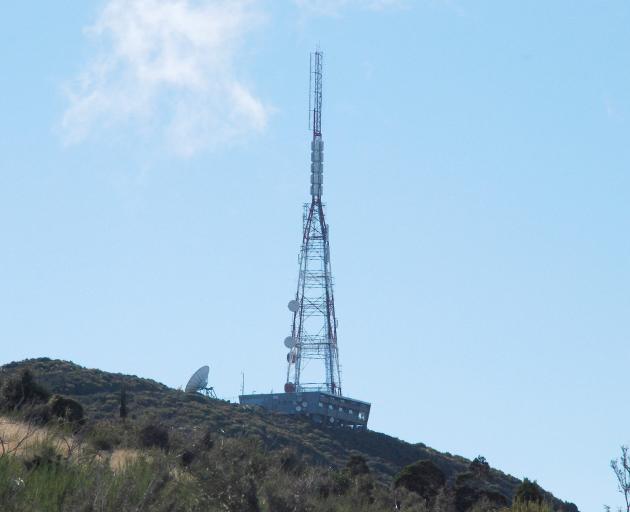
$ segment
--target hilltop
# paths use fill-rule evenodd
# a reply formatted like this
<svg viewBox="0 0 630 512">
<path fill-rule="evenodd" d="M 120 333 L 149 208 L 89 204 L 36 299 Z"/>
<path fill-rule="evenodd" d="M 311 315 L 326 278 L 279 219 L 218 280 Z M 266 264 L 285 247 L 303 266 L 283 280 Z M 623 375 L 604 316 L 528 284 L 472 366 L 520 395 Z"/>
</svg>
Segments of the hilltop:
<svg viewBox="0 0 630 512">
<path fill-rule="evenodd" d="M 444 476 L 447 486 L 466 496 L 457 502 L 473 504 L 478 498 L 509 504 L 522 483 L 519 479 L 486 465 L 480 473 L 471 461 L 460 456 L 439 452 L 421 443 L 413 444 L 373 431 L 352 431 L 315 425 L 304 419 L 273 414 L 258 408 L 247 407 L 201 396 L 192 396 L 149 379 L 85 368 L 71 362 L 41 358 L 6 364 L 0 368 L 0 379 L 5 382 L 25 370 L 30 371 L 38 383 L 51 392 L 76 401 L 83 407 L 87 427 L 96 428 L 105 425 L 114 433 L 119 427 L 120 392 L 124 388 L 127 399 L 128 417 L 124 427 L 159 424 L 184 446 L 188 441 L 192 448 L 204 436 L 219 439 L 255 440 L 269 457 L 284 450 L 293 450 L 308 466 L 342 470 L 352 461 L 361 460 L 365 462 L 375 480 L 383 489 L 391 487 L 393 479 L 407 466 L 420 461 L 430 461 Z M 546 498 L 556 510 L 577 511 L 575 505 L 563 502 L 546 493 Z"/>
</svg>

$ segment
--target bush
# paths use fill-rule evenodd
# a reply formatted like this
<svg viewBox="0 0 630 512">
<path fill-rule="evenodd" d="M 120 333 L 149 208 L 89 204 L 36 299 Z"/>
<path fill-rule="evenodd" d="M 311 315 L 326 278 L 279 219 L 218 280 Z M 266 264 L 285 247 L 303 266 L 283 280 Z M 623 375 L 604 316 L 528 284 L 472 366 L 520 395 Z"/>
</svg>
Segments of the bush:
<svg viewBox="0 0 630 512">
<path fill-rule="evenodd" d="M 57 468 L 61 463 L 61 457 L 53 445 L 49 443 L 45 442 L 35 447 L 35 454 L 31 457 L 24 460 L 24 464 L 27 470 L 31 471 L 36 468 L 42 467 L 51 468 Z"/>
<path fill-rule="evenodd" d="M 97 450 L 102 451 L 112 451 L 117 446 L 121 444 L 121 437 L 119 433 L 112 429 L 111 425 L 99 425 L 90 431 L 86 440 Z"/>
<path fill-rule="evenodd" d="M 302 458 L 294 448 L 283 448 L 274 455 L 274 461 L 278 466 L 282 472 L 295 475 L 300 475 L 304 470 L 304 463 Z"/>
<path fill-rule="evenodd" d="M 330 475 L 330 489 L 329 494 L 336 496 L 344 495 L 348 492 L 350 488 L 352 483 L 350 479 L 346 473 L 339 471 L 333 471 Z"/>
<path fill-rule="evenodd" d="M 509 500 L 501 493 L 493 490 L 480 488 L 473 485 L 465 485 L 463 486 L 457 486 L 454 491 L 455 497 L 455 507 L 458 512 L 463 512 L 471 509 L 472 507 L 477 506 L 483 510 L 493 510 L 502 509 L 509 505 Z"/>
<path fill-rule="evenodd" d="M 180 456 L 180 462 L 183 467 L 190 467 L 190 466 L 196 457 L 196 454 L 192 451 L 188 450 L 184 450 Z"/>
<path fill-rule="evenodd" d="M 116 471 L 112 471 L 108 464 L 87 460 L 79 464 L 60 461 L 50 447 L 42 446 L 35 451 L 35 456 L 28 459 L 30 470 L 16 457 L 0 457 L 0 511 L 5 512 L 40 511 L 81 511 L 96 510 L 104 512 L 117 512 L 141 510 L 155 512 L 188 512 L 194 510 L 218 510 L 210 507 L 207 497 L 199 490 L 190 478 L 175 480 L 170 474 L 166 456 L 154 453 L 150 459 L 141 458 L 128 464 Z"/>
<path fill-rule="evenodd" d="M 547 503 L 543 502 L 535 502 L 533 501 L 527 502 L 515 501 L 510 509 L 504 509 L 508 512 L 553 512 L 553 508 Z"/>
<path fill-rule="evenodd" d="M 543 489 L 538 485 L 536 481 L 531 481 L 526 477 L 517 489 L 514 497 L 514 501 L 524 503 L 533 502 L 540 503 L 545 500 L 545 495 Z"/>
<path fill-rule="evenodd" d="M 141 446 L 146 448 L 155 447 L 165 450 L 169 449 L 169 435 L 167 429 L 160 425 L 150 424 L 140 430 L 139 435 L 139 441 Z"/>
<path fill-rule="evenodd" d="M 428 460 L 423 460 L 404 467 L 394 480 L 394 488 L 403 487 L 410 491 L 414 492 L 427 500 L 435 498 L 446 483 L 446 479 L 444 473 L 432 462 Z"/>
<path fill-rule="evenodd" d="M 32 374 L 29 370 L 23 370 L 17 375 L 7 380 L 3 385 L 0 396 L 0 408 L 7 410 L 20 410 L 23 406 L 46 402 L 51 394 L 43 387 L 36 382 Z"/>
<path fill-rule="evenodd" d="M 258 482 L 262 482 L 269 467 L 269 462 L 263 455 L 259 440 L 248 438 L 224 438 L 221 443 L 216 446 L 211 453 L 204 452 L 198 453 L 199 463 L 194 463 L 193 467 L 197 470 L 200 481 L 204 482 L 204 491 L 210 497 L 212 504 L 211 510 L 224 510 L 228 512 L 259 512 L 260 506 L 258 495 Z"/>
<path fill-rule="evenodd" d="M 50 408 L 48 404 L 33 404 L 22 408 L 21 412 L 23 415 L 24 419 L 35 424 L 42 425 L 48 423 L 51 419 L 51 413 Z"/>
<path fill-rule="evenodd" d="M 212 449 L 214 445 L 214 441 L 212 435 L 212 431 L 208 428 L 202 437 L 201 442 L 201 447 L 206 450 L 210 450 Z"/>
<path fill-rule="evenodd" d="M 352 455 L 346 464 L 346 469 L 353 478 L 354 476 L 370 474 L 370 470 L 366 460 L 363 456 L 359 455 Z"/>
<path fill-rule="evenodd" d="M 486 476 L 490 474 L 490 467 L 487 461 L 483 456 L 479 455 L 472 461 L 469 466 L 469 470 L 474 474 L 478 476 Z"/>
<path fill-rule="evenodd" d="M 53 395 L 48 404 L 51 413 L 58 418 L 70 422 L 79 422 L 83 419 L 84 413 L 82 405 L 77 401 L 57 395 Z"/>
<path fill-rule="evenodd" d="M 90 442 L 95 449 L 101 451 L 113 451 L 114 447 L 114 444 L 110 438 L 103 436 L 97 436 L 90 439 Z"/>
</svg>

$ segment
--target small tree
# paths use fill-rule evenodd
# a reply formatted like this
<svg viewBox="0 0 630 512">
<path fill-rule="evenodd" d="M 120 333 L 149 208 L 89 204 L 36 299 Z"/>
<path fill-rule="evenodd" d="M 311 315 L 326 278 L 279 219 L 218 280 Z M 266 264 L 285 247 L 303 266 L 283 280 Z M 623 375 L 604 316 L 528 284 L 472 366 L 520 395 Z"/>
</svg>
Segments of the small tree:
<svg viewBox="0 0 630 512">
<path fill-rule="evenodd" d="M 394 488 L 398 488 L 403 487 L 410 491 L 414 492 L 427 500 L 433 500 L 439 493 L 446 483 L 446 478 L 444 474 L 434 463 L 429 460 L 422 460 L 404 467 L 394 479 Z"/>
<path fill-rule="evenodd" d="M 490 467 L 487 461 L 484 456 L 479 455 L 470 463 L 469 468 L 471 472 L 478 476 L 485 476 L 489 475 L 490 471 Z"/>
<path fill-rule="evenodd" d="M 71 422 L 82 422 L 84 415 L 84 411 L 82 405 L 77 401 L 57 395 L 53 395 L 48 404 L 51 413 L 58 418 L 64 420 Z"/>
<path fill-rule="evenodd" d="M 205 432 L 201 439 L 201 446 L 206 450 L 210 450 L 213 448 L 214 444 L 214 440 L 213 438 L 212 431 L 209 427 Z"/>
<path fill-rule="evenodd" d="M 611 460 L 610 465 L 616 476 L 618 485 L 618 489 L 624 496 L 626 512 L 630 512 L 630 458 L 628 452 L 628 446 L 621 446 L 621 458 Z"/>
<path fill-rule="evenodd" d="M 10 378 L 4 383 L 0 397 L 0 407 L 6 410 L 17 410 L 21 409 L 23 405 L 29 405 L 46 402 L 50 398 L 50 393 L 43 387 L 36 382 L 31 372 L 27 368 L 18 374 Z"/>
<path fill-rule="evenodd" d="M 167 430 L 163 426 L 155 424 L 149 424 L 139 431 L 139 439 L 141 446 L 147 448 L 156 447 L 165 450 L 169 449 L 169 435 Z"/>
<path fill-rule="evenodd" d="M 527 478 L 524 479 L 517 489 L 514 498 L 514 502 L 535 502 L 542 503 L 545 499 L 544 491 L 542 489 L 535 480 L 531 481 Z"/>
<path fill-rule="evenodd" d="M 120 418 L 124 421 L 126 418 L 128 413 L 127 404 L 127 400 L 126 389 L 124 384 L 125 383 L 121 384 L 120 397 L 120 408 L 119 410 L 120 414 Z"/>
</svg>

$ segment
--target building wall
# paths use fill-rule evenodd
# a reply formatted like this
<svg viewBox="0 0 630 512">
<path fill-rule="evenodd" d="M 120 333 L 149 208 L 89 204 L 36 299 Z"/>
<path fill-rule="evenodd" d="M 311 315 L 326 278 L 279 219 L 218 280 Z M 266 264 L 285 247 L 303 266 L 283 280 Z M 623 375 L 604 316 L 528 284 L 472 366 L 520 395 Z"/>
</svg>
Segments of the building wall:
<svg viewBox="0 0 630 512">
<path fill-rule="evenodd" d="M 370 407 L 369 403 L 321 392 L 303 392 L 299 393 L 286 393 L 242 395 L 238 399 L 242 405 L 256 405 L 277 413 L 308 416 L 316 422 L 341 425 L 356 428 L 366 428 L 369 417 Z"/>
</svg>

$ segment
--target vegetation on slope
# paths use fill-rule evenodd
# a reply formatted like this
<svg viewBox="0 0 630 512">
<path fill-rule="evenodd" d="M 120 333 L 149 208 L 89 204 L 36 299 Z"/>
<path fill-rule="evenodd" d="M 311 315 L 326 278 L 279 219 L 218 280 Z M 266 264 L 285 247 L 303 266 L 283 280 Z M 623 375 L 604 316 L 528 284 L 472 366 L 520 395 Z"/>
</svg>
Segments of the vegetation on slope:
<svg viewBox="0 0 630 512">
<path fill-rule="evenodd" d="M 302 419 L 285 417 L 202 397 L 191 397 L 154 381 L 82 368 L 69 362 L 38 359 L 3 366 L 0 405 L 6 416 L 23 422 L 27 430 L 37 423 L 50 434 L 9 454 L 0 451 L 0 500 L 7 510 L 171 510 L 297 511 L 370 510 L 450 511 L 457 512 L 495 510 L 509 506 L 514 496 L 524 494 L 523 485 L 534 484 L 540 494 L 523 496 L 514 507 L 537 506 L 569 512 L 577 510 L 574 505 L 561 503 L 529 480 L 523 483 L 490 467 L 482 457 L 470 462 L 463 458 L 440 453 L 422 445 L 412 445 L 381 434 L 318 427 Z"/>
</svg>

